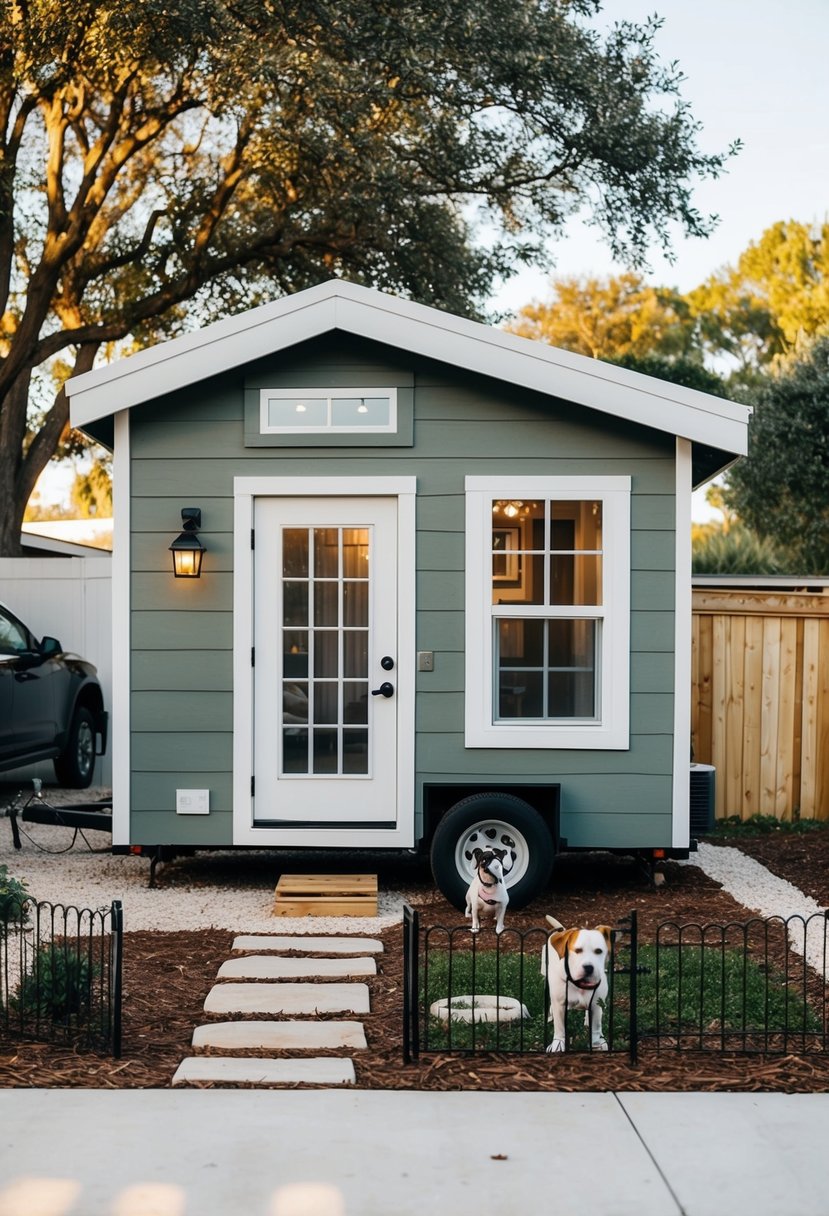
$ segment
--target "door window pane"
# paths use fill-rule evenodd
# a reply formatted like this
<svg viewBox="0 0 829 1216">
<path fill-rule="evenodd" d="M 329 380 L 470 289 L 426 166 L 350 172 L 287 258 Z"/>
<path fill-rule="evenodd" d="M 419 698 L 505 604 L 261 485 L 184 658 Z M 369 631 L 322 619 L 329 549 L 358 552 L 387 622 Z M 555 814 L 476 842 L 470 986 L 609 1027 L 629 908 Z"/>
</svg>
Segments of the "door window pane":
<svg viewBox="0 0 829 1216">
<path fill-rule="evenodd" d="M 313 731 L 313 773 L 323 775 L 335 775 L 339 772 L 338 749 L 338 733 L 337 729 L 318 728 Z"/>
<path fill-rule="evenodd" d="M 314 630 L 314 675 L 319 678 L 335 678 L 339 675 L 338 665 L 339 633 L 334 630 Z"/>
<path fill-rule="evenodd" d="M 369 561 L 368 529 L 343 529 L 343 573 L 346 578 L 367 578 L 369 574 Z"/>
<path fill-rule="evenodd" d="M 350 581 L 343 584 L 343 605 L 344 625 L 354 627 L 364 627 L 368 625 L 368 582 L 361 582 Z"/>
<path fill-rule="evenodd" d="M 327 581 L 315 580 L 313 584 L 314 602 L 314 625 L 319 626 L 335 627 L 339 624 L 338 611 L 338 602 L 339 584 L 335 581 Z"/>
<path fill-rule="evenodd" d="M 356 729 L 351 728 L 343 730 L 343 772 L 352 775 L 366 775 L 368 771 L 368 731 L 364 729 Z"/>
<path fill-rule="evenodd" d="M 283 687 L 283 723 L 297 723 L 306 724 L 308 720 L 308 683 L 300 682 L 285 681 Z"/>
<path fill-rule="evenodd" d="M 308 582 L 285 581 L 283 585 L 283 625 L 288 626 L 303 626 L 308 624 Z"/>
<path fill-rule="evenodd" d="M 343 722 L 351 724 L 368 724 L 368 706 L 369 690 L 366 682 L 349 681 L 343 684 Z"/>
<path fill-rule="evenodd" d="M 346 678 L 366 678 L 368 673 L 368 635 L 366 631 L 360 630 L 346 630 L 343 635 L 344 651 L 344 674 Z"/>
<path fill-rule="evenodd" d="M 283 772 L 290 775 L 307 774 L 308 770 L 308 729 L 301 729 L 289 728 L 283 730 Z"/>
<path fill-rule="evenodd" d="M 283 529 L 283 576 L 288 577 L 308 577 L 308 529 L 287 529 Z"/>
<path fill-rule="evenodd" d="M 293 678 L 308 677 L 308 632 L 303 630 L 283 630 L 283 676 Z"/>
<path fill-rule="evenodd" d="M 314 724 L 336 725 L 338 721 L 338 684 L 334 682 L 325 682 L 315 681 L 313 686 L 314 698 Z"/>
<path fill-rule="evenodd" d="M 335 528 L 316 528 L 314 532 L 314 575 L 318 578 L 337 578 L 339 574 L 339 530 Z"/>
</svg>

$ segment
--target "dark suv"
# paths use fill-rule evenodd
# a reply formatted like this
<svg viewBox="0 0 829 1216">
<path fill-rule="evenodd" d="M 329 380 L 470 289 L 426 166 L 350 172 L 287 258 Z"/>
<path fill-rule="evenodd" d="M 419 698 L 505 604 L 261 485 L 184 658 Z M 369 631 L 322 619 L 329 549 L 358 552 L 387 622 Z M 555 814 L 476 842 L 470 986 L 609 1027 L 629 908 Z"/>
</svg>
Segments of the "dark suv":
<svg viewBox="0 0 829 1216">
<path fill-rule="evenodd" d="M 105 753 L 108 719 L 95 667 L 77 656 L 64 653 L 60 642 L 48 636 L 38 642 L 29 629 L 4 606 L 0 604 L 0 771 L 52 758 L 57 778 L 62 785 L 84 789 L 92 783 L 96 755 Z"/>
</svg>

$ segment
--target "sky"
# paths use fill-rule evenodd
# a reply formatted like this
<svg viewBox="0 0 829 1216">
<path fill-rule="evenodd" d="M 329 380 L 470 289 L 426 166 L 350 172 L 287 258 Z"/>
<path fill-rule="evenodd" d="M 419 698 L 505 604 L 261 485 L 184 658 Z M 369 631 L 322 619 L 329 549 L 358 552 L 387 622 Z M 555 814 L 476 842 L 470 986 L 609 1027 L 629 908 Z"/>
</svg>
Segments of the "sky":
<svg viewBox="0 0 829 1216">
<path fill-rule="evenodd" d="M 604 0 L 601 21 L 608 25 L 625 18 L 639 24 L 655 12 L 664 19 L 654 43 L 663 62 L 678 61 L 686 78 L 681 92 L 702 128 L 697 141 L 705 153 L 722 152 L 739 137 L 744 146 L 718 179 L 701 182 L 693 194 L 699 211 L 720 216 L 715 232 L 707 239 L 676 239 L 674 263 L 668 263 L 657 249 L 652 252 L 650 282 L 689 291 L 721 267 L 735 262 L 746 246 L 777 220 L 794 219 L 805 223 L 829 221 L 829 0 Z M 555 252 L 555 276 L 611 275 L 625 268 L 615 261 L 595 230 L 575 219 Z M 550 273 L 526 269 L 500 288 L 490 302 L 500 312 L 513 312 L 532 301 L 550 298 Z M 697 523 L 720 518 L 705 502 L 705 489 L 693 494 L 692 516 Z"/>
<path fill-rule="evenodd" d="M 671 266 L 654 250 L 650 281 L 688 291 L 722 266 L 735 261 L 746 245 L 777 220 L 821 221 L 829 219 L 829 0 L 604 0 L 601 19 L 606 25 L 625 18 L 638 23 L 657 12 L 664 22 L 654 41 L 663 62 L 678 61 L 686 78 L 681 90 L 702 130 L 697 140 L 704 153 L 723 151 L 738 137 L 744 149 L 730 161 L 727 173 L 700 184 L 693 194 L 698 210 L 721 217 L 710 238 L 675 242 L 676 261 Z M 556 251 L 556 275 L 612 274 L 621 271 L 594 229 L 574 220 Z M 516 276 L 493 296 L 497 309 L 515 310 L 531 300 L 549 297 L 549 274 L 529 270 Z"/>
<path fill-rule="evenodd" d="M 681 92 L 702 128 L 698 142 L 705 153 L 723 151 L 738 137 L 745 146 L 719 179 L 700 183 L 693 197 L 698 210 L 721 217 L 714 234 L 706 240 L 676 239 L 673 265 L 653 251 L 651 281 L 689 291 L 722 266 L 734 262 L 745 247 L 776 220 L 824 221 L 829 213 L 829 0 L 604 0 L 599 27 L 625 18 L 638 23 L 657 12 L 664 20 L 655 42 L 662 61 L 677 60 L 687 79 Z M 594 229 L 575 219 L 555 251 L 555 275 L 607 275 L 621 271 Z M 529 270 L 519 273 L 492 296 L 492 308 L 500 312 L 514 312 L 527 302 L 549 298 L 549 273 Z M 702 493 L 694 496 L 694 517 L 699 520 L 711 517 Z M 65 484 L 51 473 L 49 498 L 65 493 Z"/>
</svg>

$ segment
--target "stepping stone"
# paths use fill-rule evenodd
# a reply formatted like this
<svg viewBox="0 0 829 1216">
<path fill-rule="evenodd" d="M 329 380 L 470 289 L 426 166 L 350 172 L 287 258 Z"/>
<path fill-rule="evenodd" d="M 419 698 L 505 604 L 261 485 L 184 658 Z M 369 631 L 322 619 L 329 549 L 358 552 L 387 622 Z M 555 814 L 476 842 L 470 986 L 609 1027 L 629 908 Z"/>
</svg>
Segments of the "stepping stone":
<svg viewBox="0 0 829 1216">
<path fill-rule="evenodd" d="M 363 1024 L 356 1021 L 263 1021 L 246 1020 L 208 1024 L 195 1028 L 192 1041 L 193 1048 L 284 1050 L 293 1049 L 367 1049 L 367 1044 Z"/>
<path fill-rule="evenodd" d="M 366 976 L 376 974 L 376 964 L 373 958 L 313 958 L 253 956 L 229 960 L 221 965 L 217 978 L 240 979 L 284 979 L 318 977 Z"/>
<path fill-rule="evenodd" d="M 172 1081 L 173 1086 L 197 1082 L 209 1082 L 237 1084 L 271 1085 L 304 1083 L 328 1086 L 355 1084 L 356 1078 L 353 1061 L 330 1057 L 295 1059 L 266 1059 L 231 1057 L 202 1057 L 187 1057 L 178 1067 Z"/>
<path fill-rule="evenodd" d="M 377 939 L 357 937 L 296 935 L 243 935 L 235 937 L 232 948 L 235 951 L 267 951 L 276 952 L 292 950 L 308 953 L 341 954 L 367 954 L 383 952 L 383 943 Z"/>
<path fill-rule="evenodd" d="M 213 986 L 205 1001 L 204 1010 L 209 1013 L 313 1014 L 350 1012 L 361 1014 L 370 1012 L 369 991 L 367 984 L 351 983 L 224 983 Z"/>
</svg>

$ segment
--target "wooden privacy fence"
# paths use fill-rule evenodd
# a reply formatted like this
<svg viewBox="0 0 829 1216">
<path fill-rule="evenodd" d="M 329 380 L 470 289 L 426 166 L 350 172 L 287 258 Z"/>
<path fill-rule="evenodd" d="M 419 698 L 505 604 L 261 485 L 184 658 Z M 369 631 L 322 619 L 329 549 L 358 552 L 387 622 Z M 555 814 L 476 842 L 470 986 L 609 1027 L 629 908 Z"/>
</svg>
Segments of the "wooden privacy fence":
<svg viewBox="0 0 829 1216">
<path fill-rule="evenodd" d="M 829 594 L 697 588 L 693 592 L 692 699 L 692 742 L 695 760 L 716 767 L 716 817 L 770 815 L 783 819 L 829 819 Z"/>
</svg>

